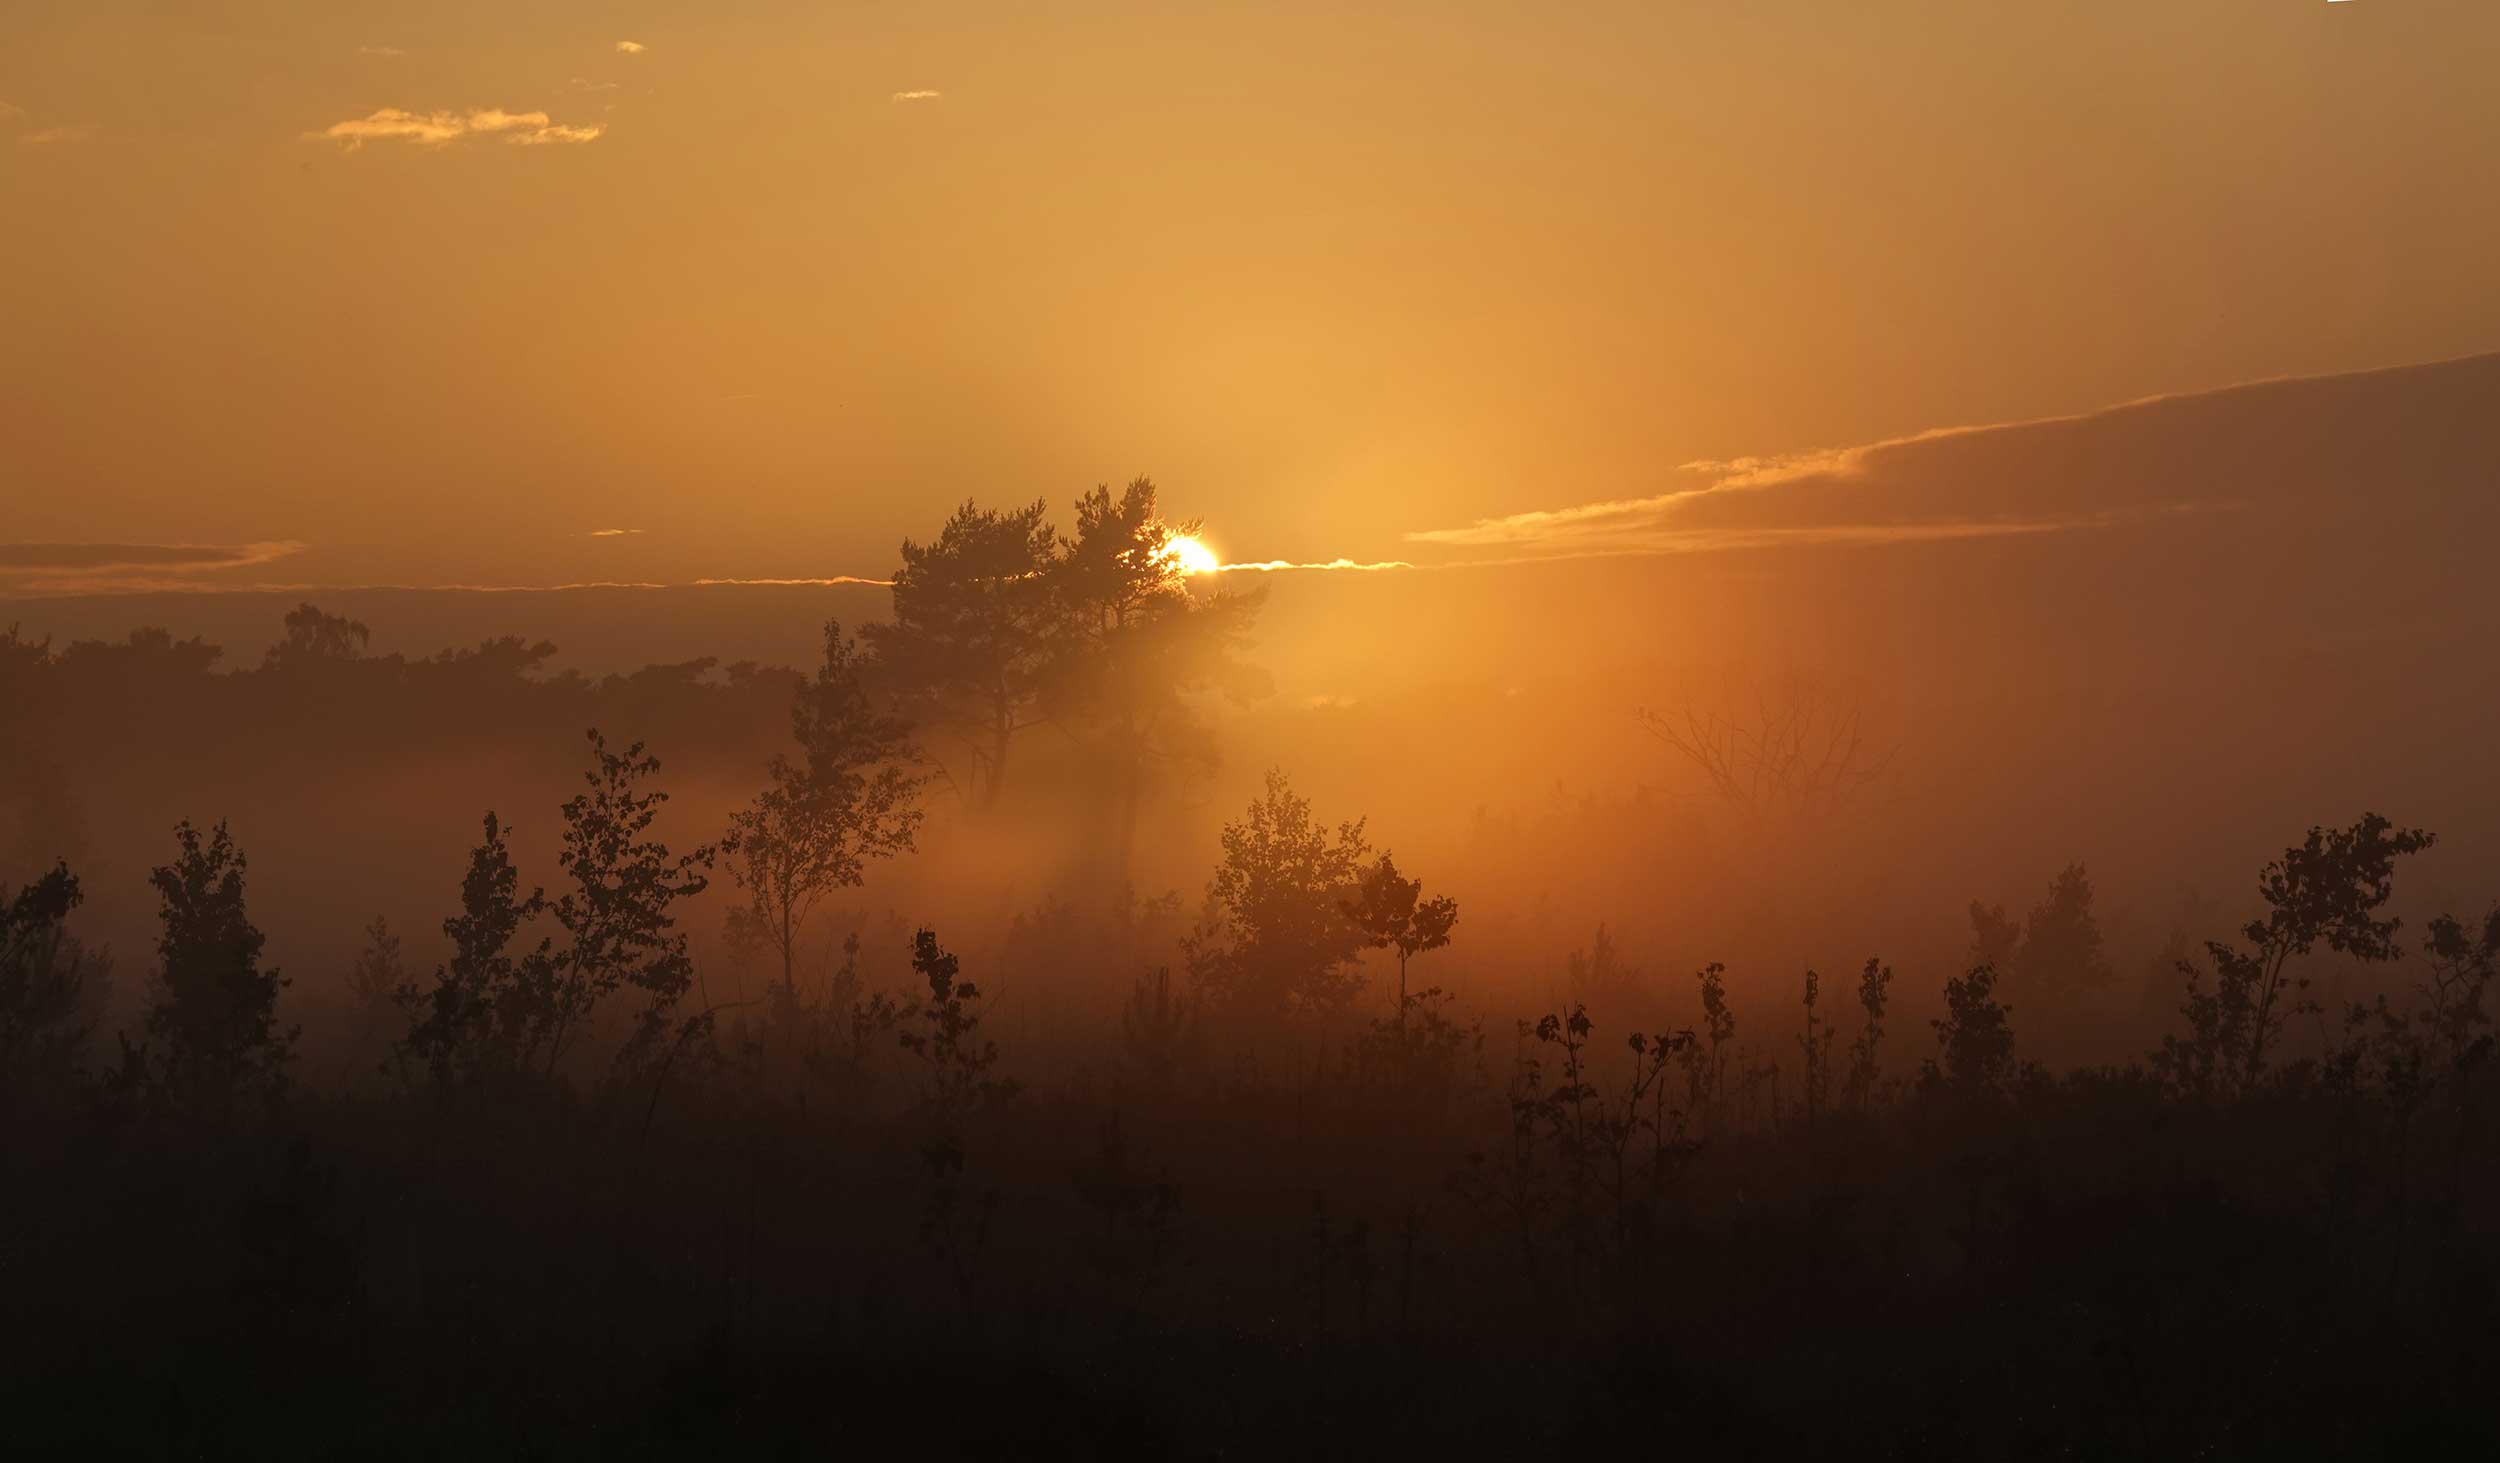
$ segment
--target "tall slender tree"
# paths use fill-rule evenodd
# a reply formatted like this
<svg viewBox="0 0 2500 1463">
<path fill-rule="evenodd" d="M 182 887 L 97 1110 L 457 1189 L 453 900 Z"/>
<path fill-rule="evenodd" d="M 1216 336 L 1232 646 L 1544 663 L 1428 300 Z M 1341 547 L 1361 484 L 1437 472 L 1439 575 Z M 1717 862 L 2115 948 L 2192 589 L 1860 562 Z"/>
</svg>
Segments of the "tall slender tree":
<svg viewBox="0 0 2500 1463">
<path fill-rule="evenodd" d="M 180 851 L 174 863 L 153 869 L 149 881 L 159 894 L 161 928 L 155 999 L 146 1021 L 150 1037 L 162 1043 L 167 1080 L 195 1099 L 219 1103 L 255 1085 L 273 1091 L 283 1083 L 295 1032 L 277 1027 L 278 994 L 290 983 L 278 970 L 261 968 L 264 934 L 249 920 L 245 896 L 246 860 L 221 821 L 206 840 L 187 819 L 175 829 Z"/>
<path fill-rule="evenodd" d="M 1054 589 L 1067 621 L 1051 685 L 1056 708 L 1087 731 L 1111 783 L 1115 856 L 1122 871 L 1130 864 L 1140 808 L 1157 770 L 1210 768 L 1216 759 L 1213 735 L 1192 704 L 1196 695 L 1214 689 L 1243 700 L 1266 693 L 1266 679 L 1238 658 L 1261 603 L 1259 594 L 1193 593 L 1173 543 L 1197 526 L 1167 524 L 1159 515 L 1155 484 L 1139 477 L 1116 496 L 1100 485 L 1077 501 L 1077 531 L 1053 571 Z"/>
<path fill-rule="evenodd" d="M 1061 545 L 1042 501 L 1014 509 L 983 509 L 967 499 L 926 546 L 906 539 L 892 589 L 892 622 L 867 625 L 862 633 L 889 688 L 925 737 L 941 743 L 946 763 L 961 770 L 960 787 L 973 806 L 987 808 L 999 798 L 1016 736 L 1040 720 L 1042 691 L 1060 611 L 1049 579 Z"/>
<path fill-rule="evenodd" d="M 861 656 L 836 622 L 826 626 L 823 665 L 793 698 L 792 725 L 801 759 L 777 754 L 768 768 L 770 783 L 749 806 L 733 814 L 724 847 L 731 855 L 730 873 L 749 901 L 741 915 L 780 957 L 784 989 L 795 989 L 797 956 L 809 915 L 822 898 L 837 889 L 861 884 L 868 862 L 910 851 L 923 813 L 917 801 L 925 779 L 915 771 L 916 750 L 908 729 L 899 719 L 879 710 L 863 686 Z"/>
<path fill-rule="evenodd" d="M 661 765 L 638 741 L 618 754 L 594 728 L 588 734 L 595 766 L 584 775 L 587 789 L 562 806 L 565 828 L 558 863 L 573 884 L 553 903 L 554 914 L 570 940 L 558 959 L 543 1017 L 546 1071 L 553 1072 L 569 1039 L 600 1000 L 629 985 L 647 997 L 619 1059 L 633 1062 L 649 1057 L 693 982 L 687 936 L 675 927 L 674 904 L 704 892 L 717 849 L 708 844 L 678 856 L 650 833 L 667 793 L 642 787 Z"/>
</svg>

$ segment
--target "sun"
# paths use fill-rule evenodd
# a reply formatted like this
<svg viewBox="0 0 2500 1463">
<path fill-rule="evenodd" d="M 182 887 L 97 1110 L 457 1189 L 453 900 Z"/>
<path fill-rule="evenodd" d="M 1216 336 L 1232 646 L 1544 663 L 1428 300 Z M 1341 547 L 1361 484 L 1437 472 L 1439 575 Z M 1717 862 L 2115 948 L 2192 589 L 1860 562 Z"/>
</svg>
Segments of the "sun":
<svg viewBox="0 0 2500 1463">
<path fill-rule="evenodd" d="M 1213 550 L 1198 538 L 1187 536 L 1174 536 L 1167 542 L 1161 556 L 1171 559 L 1180 573 L 1190 575 L 1216 572 L 1221 566 L 1221 562 Z"/>
</svg>

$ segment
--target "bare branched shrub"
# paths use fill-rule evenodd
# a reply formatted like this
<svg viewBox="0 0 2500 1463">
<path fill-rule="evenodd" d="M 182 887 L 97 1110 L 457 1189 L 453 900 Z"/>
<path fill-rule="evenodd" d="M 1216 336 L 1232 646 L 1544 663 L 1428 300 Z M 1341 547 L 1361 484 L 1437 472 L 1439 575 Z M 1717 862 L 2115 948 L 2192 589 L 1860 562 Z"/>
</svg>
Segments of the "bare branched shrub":
<svg viewBox="0 0 2500 1463">
<path fill-rule="evenodd" d="M 1748 817 L 1818 820 L 1841 810 L 1885 775 L 1902 746 L 1882 725 L 1867 690 L 1840 679 L 1797 669 L 1757 675 L 1730 669 L 1708 684 L 1689 680 L 1664 707 L 1641 709 L 1638 716 L 1647 731 L 1699 771 L 1717 798 Z"/>
</svg>

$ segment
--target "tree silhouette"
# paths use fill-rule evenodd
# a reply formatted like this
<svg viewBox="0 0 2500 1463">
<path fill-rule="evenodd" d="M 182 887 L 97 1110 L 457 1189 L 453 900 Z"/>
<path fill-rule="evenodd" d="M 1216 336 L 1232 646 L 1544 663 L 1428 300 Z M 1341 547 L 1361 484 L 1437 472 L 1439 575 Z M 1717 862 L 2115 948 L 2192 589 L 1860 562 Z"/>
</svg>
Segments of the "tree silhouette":
<svg viewBox="0 0 2500 1463">
<path fill-rule="evenodd" d="M 504 826 L 491 811 L 484 816 L 482 842 L 472 850 L 461 888 L 461 913 L 444 919 L 443 932 L 453 947 L 450 961 L 437 967 L 431 989 L 420 991 L 412 982 L 400 985 L 395 998 L 410 1022 L 400 1049 L 423 1065 L 438 1086 L 491 1084 L 530 1069 L 537 1044 L 551 1038 L 557 1027 L 557 969 L 550 940 L 542 937 L 535 949 L 512 953 L 513 940 L 550 907 L 540 888 L 519 897 L 519 876 L 509 857 Z"/>
<path fill-rule="evenodd" d="M 1243 820 L 1226 824 L 1221 837 L 1223 856 L 1208 889 L 1206 915 L 1184 943 L 1192 972 L 1209 993 L 1247 1019 L 1274 1022 L 1294 1015 L 1338 1010 L 1359 990 L 1360 976 L 1349 970 L 1368 937 L 1345 910 L 1348 898 L 1358 887 L 1368 849 L 1360 819 L 1330 830 L 1312 818 L 1309 801 L 1295 794 L 1282 771 L 1271 770 Z"/>
<path fill-rule="evenodd" d="M 862 633 L 886 679 L 917 727 L 963 750 L 963 791 L 977 808 L 994 805 L 1004 781 L 1014 737 L 1037 721 L 1060 608 L 1051 577 L 1060 545 L 1041 500 L 1015 510 L 981 509 L 967 500 L 927 546 L 905 540 L 892 589 L 892 622 L 867 625 Z"/>
<path fill-rule="evenodd" d="M 1054 593 L 1066 619 L 1050 681 L 1051 705 L 1074 724 L 1087 728 L 1112 782 L 1114 852 L 1120 869 L 1129 867 L 1138 815 L 1157 767 L 1210 768 L 1216 760 L 1212 737 L 1189 703 L 1194 695 L 1214 688 L 1241 700 L 1265 693 L 1265 679 L 1237 659 L 1262 600 L 1255 594 L 1192 594 L 1172 542 L 1196 525 L 1173 527 L 1158 517 L 1156 486 L 1142 477 L 1131 482 L 1117 498 L 1100 485 L 1077 502 L 1077 534 L 1053 570 Z"/>
<path fill-rule="evenodd" d="M 1946 1016 L 1929 1022 L 1936 1035 L 1937 1053 L 1923 1062 L 1922 1080 L 1929 1088 L 1941 1085 L 1949 1090 L 1972 1096 L 1992 1093 L 2001 1088 L 2013 1073 L 2014 1032 L 2010 1021 L 2011 1009 L 1995 998 L 1998 973 L 1984 964 L 1948 981 L 1945 988 Z"/>
<path fill-rule="evenodd" d="M 776 754 L 769 768 L 771 783 L 748 807 L 733 814 L 723 848 L 732 855 L 730 874 L 749 899 L 744 917 L 780 957 L 784 988 L 795 988 L 796 958 L 807 917 L 822 897 L 836 889 L 860 885 L 868 861 L 909 851 L 923 812 L 915 803 L 923 780 L 908 770 L 916 749 L 903 723 L 876 710 L 862 686 L 859 655 L 834 622 L 826 626 L 823 664 L 793 699 L 792 724 L 804 761 Z"/>
<path fill-rule="evenodd" d="M 2106 989 L 2114 978 L 2103 949 L 2103 937 L 2093 910 L 2094 889 L 2085 867 L 2079 863 L 2066 866 L 2051 884 L 2044 898 L 2025 917 L 2018 972 L 2023 987 L 2051 1001 L 2066 1002 L 2081 994 Z"/>
<path fill-rule="evenodd" d="M 2024 926 L 2009 916 L 2004 906 L 1974 901 L 1967 907 L 1973 935 L 1965 959 L 1966 968 L 1984 966 L 2002 972 L 2014 969 L 2019 961 Z"/>
<path fill-rule="evenodd" d="M 66 1078 L 92 1027 L 87 1018 L 101 993 L 102 967 L 65 928 L 68 916 L 84 898 L 78 878 L 64 865 L 57 865 L 43 877 L 18 889 L 13 897 L 0 888 L 0 1101 L 22 1098 L 37 1086 Z"/>
<path fill-rule="evenodd" d="M 661 763 L 638 742 L 613 753 L 595 728 L 587 733 L 596 765 L 583 776 L 589 788 L 562 806 L 566 828 L 558 862 L 573 884 L 553 905 L 570 944 L 555 961 L 543 1043 L 546 1070 L 553 1072 L 567 1042 L 597 1003 L 627 985 L 648 996 L 619 1060 L 648 1061 L 694 978 L 685 935 L 676 929 L 672 908 L 680 900 L 703 893 L 716 851 L 710 844 L 678 857 L 648 832 L 668 794 L 641 790 L 642 780 L 657 772 Z"/>
<path fill-rule="evenodd" d="M 1420 901 L 1421 881 L 1402 877 L 1389 853 L 1384 851 L 1376 863 L 1362 871 L 1355 896 L 1341 906 L 1369 948 L 1396 950 L 1398 973 L 1398 995 L 1395 1023 L 1399 1036 L 1404 1037 L 1409 1000 L 1408 964 L 1415 955 L 1447 946 L 1457 917 L 1457 902 L 1447 895 Z"/>
<path fill-rule="evenodd" d="M 370 630 L 363 622 L 327 613 L 306 601 L 284 617 L 285 637 L 267 651 L 264 664 L 274 668 L 299 668 L 323 662 L 356 659 L 363 655 L 370 642 Z"/>
<path fill-rule="evenodd" d="M 1991 967 L 2008 989 L 2054 1005 L 2068 1004 L 2083 994 L 2107 989 L 2114 978 L 2104 952 L 2103 937 L 2094 912 L 2094 888 L 2084 865 L 2068 864 L 2018 924 L 2002 906 L 1973 901 L 1968 910 L 1974 934 L 1966 958 L 1966 967 Z"/>
<path fill-rule="evenodd" d="M 265 937 L 248 917 L 245 896 L 246 861 L 221 821 L 206 841 L 187 819 L 175 829 L 180 851 L 174 863 L 153 869 L 149 880 L 160 896 L 159 964 L 155 976 L 155 1000 L 145 1022 L 150 1035 L 163 1043 L 164 1069 L 168 1082 L 206 1102 L 217 1103 L 252 1086 L 273 1092 L 282 1084 L 295 1033 L 276 1026 L 276 1002 L 289 982 L 276 970 L 259 966 Z"/>
<path fill-rule="evenodd" d="M 1877 957 L 1869 957 L 1862 968 L 1857 997 L 1864 1016 L 1858 1035 L 1852 1041 L 1844 1090 L 1851 1108 L 1863 1110 L 1870 1105 L 1876 1091 L 1879 1072 L 1879 1056 L 1893 971 Z"/>
<path fill-rule="evenodd" d="M 2257 1082 L 2281 1026 L 2296 1009 L 2304 1009 L 2309 977 L 2287 973 L 2287 966 L 2320 944 L 2364 962 L 2392 961 L 2402 953 L 2394 938 L 2401 921 L 2376 913 L 2392 895 L 2394 862 L 2433 845 L 2436 836 L 2419 829 L 2401 830 L 2374 812 L 2345 829 L 2311 828 L 2304 842 L 2261 870 L 2257 886 L 2269 912 L 2240 931 L 2249 948 L 2211 940 L 2206 948 L 2216 981 L 2208 991 L 2194 966 L 2181 962 L 2187 990 L 2179 1009 L 2190 1025 L 2188 1037 L 2166 1036 L 2154 1062 L 2173 1083 L 2203 1096 L 2224 1081 L 2244 1090 Z"/>
</svg>

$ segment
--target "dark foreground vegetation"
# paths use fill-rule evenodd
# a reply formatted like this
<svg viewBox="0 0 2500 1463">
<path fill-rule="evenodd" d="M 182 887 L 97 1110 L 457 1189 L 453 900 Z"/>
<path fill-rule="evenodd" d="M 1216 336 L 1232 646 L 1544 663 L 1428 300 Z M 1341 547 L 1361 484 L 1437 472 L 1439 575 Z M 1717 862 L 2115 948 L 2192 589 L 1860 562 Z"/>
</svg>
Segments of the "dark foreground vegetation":
<svg viewBox="0 0 2500 1463">
<path fill-rule="evenodd" d="M 1254 982 L 1323 973 L 1355 940 L 1421 959 L 1455 914 L 1381 861 L 1356 872 L 1326 929 L 1295 967 L 1269 963 L 1274 943 L 1323 930 L 1327 906 L 1291 897 L 1334 844 L 1279 787 L 1230 841 L 1220 882 L 1260 887 L 1186 993 L 1167 971 L 1140 980 L 1119 1024 L 1053 1069 L 990 1038 L 975 974 L 923 930 L 909 950 L 916 984 L 870 991 L 852 963 L 808 983 L 774 981 L 759 1004 L 699 1010 L 668 911 L 689 868 L 637 831 L 647 759 L 601 750 L 592 788 L 572 810 L 564 894 L 521 890 L 490 823 L 446 928 L 454 955 L 410 978 L 386 934 L 369 953 L 369 988 L 402 1019 L 371 1084 L 317 1092 L 291 1080 L 282 977 L 260 965 L 241 859 L 223 835 L 185 831 L 155 881 L 164 905 L 151 1008 L 107 1062 L 78 1023 L 90 965 L 68 931 L 79 890 L 61 870 L 7 900 L 0 934 L 0 1060 L 6 1060 L 6 1373 L 14 1447 L 159 1456 L 619 1456 L 828 1449 L 906 1437 L 914 1452 L 1356 1454 L 1388 1447 L 1547 1452 L 1627 1443 L 1749 1456 L 2469 1456 L 2500 1443 L 2490 1402 L 2500 1309 L 2494 1305 L 2494 1146 L 2486 1005 L 2500 919 L 2436 923 L 2409 999 L 2321 1012 L 2288 972 L 2303 954 L 2395 960 L 2394 923 L 2378 917 L 2395 862 L 2420 839 L 2375 819 L 2314 836 L 2269 867 L 2266 916 L 2184 975 L 2180 1028 L 2145 1063 L 2053 1074 L 2027 1062 L 1985 965 L 1953 978 L 1932 1031 L 1887 1030 L 1893 971 L 1870 959 L 1850 991 L 1807 977 L 1794 1051 L 1738 1062 L 1737 1021 L 1714 967 L 1686 988 L 1686 1024 L 1647 1033 L 1578 1006 L 1498 1030 L 1454 1023 L 1438 990 L 1336 1041 L 1277 1020 Z M 2323 1060 L 2271 1055 L 2288 1020 L 2331 1020 Z"/>
<path fill-rule="evenodd" d="M 151 875 L 159 932 L 126 1021 L 107 1002 L 112 963 L 80 930 L 81 877 L 69 863 L 0 895 L 0 1375 L 13 1454 L 178 1457 L 661 1456 L 905 1449 L 910 1456 L 1327 1455 L 2225 1458 L 2486 1456 L 2500 1448 L 2500 1192 L 2489 1001 L 2500 911 L 2401 925 L 2387 910 L 2404 862 L 2432 840 L 2375 816 L 2313 832 L 2264 867 L 2245 927 L 2172 961 L 2165 1025 L 2136 1060 L 2052 1069 L 2032 1057 L 2073 989 L 2108 982 L 2085 873 L 2069 869 L 2025 920 L 1975 906 L 1972 958 L 1959 969 L 1806 973 L 1777 1011 L 1737 1002 L 1724 969 L 1644 976 L 1602 939 L 1575 962 L 1561 1009 L 1510 1012 L 1434 981 L 1464 912 L 1372 844 L 1362 824 L 1325 825 L 1281 773 L 1225 832 L 1199 914 L 1123 895 L 1049 906 L 1015 928 L 1015 957 L 1109 991 L 1098 1013 L 1015 1030 L 939 928 L 871 930 L 818 960 L 825 899 L 913 849 L 933 727 L 951 739 L 971 802 L 994 795 L 1022 716 L 1059 715 L 1104 749 L 1112 864 L 1184 715 L 1191 635 L 1144 502 L 1099 499 L 1092 525 L 1125 541 L 1088 560 L 1027 515 L 959 517 L 956 551 L 981 536 L 1010 564 L 957 577 L 1041 589 L 902 618 L 863 649 L 831 631 L 817 672 L 773 681 L 792 718 L 760 792 L 700 846 L 664 842 L 660 760 L 592 732 L 552 860 L 526 861 L 490 812 L 423 955 L 377 919 L 349 977 L 337 1059 L 311 1063 L 250 907 L 246 855 L 226 826 L 181 826 Z M 948 675 L 981 604 L 1034 631 L 980 679 Z M 732 948 L 761 981 L 735 988 L 697 957 L 688 915 L 727 896 Z M 306 610 L 274 660 L 352 660 L 356 628 Z M 1942 989 L 1936 1019 L 1904 1019 L 1902 997 Z"/>
</svg>

